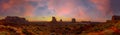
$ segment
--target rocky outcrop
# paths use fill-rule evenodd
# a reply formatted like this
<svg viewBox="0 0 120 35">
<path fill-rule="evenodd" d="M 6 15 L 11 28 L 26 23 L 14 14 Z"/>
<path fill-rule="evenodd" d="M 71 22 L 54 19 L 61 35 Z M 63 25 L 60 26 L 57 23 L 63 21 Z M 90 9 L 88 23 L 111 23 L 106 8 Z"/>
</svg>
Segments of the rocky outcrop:
<svg viewBox="0 0 120 35">
<path fill-rule="evenodd" d="M 120 21 L 120 16 L 118 16 L 114 15 L 113 17 L 112 15 L 112 20 L 113 22 L 117 22 Z"/>
<path fill-rule="evenodd" d="M 76 21 L 76 19 L 74 18 L 72 18 L 72 23 L 75 23 Z"/>
<path fill-rule="evenodd" d="M 21 18 L 16 16 L 7 16 L 4 20 L 11 22 L 19 23 L 23 23 L 28 22 L 25 18 Z"/>
<path fill-rule="evenodd" d="M 55 23 L 57 22 L 57 21 L 55 17 L 52 17 L 52 21 L 50 22 Z"/>
</svg>

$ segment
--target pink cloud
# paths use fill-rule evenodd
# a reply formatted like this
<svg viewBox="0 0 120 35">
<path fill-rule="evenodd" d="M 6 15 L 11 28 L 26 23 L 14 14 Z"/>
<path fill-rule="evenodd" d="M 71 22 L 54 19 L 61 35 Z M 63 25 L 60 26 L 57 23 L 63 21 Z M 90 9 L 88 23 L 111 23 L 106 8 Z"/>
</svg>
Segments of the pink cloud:
<svg viewBox="0 0 120 35">
<path fill-rule="evenodd" d="M 66 15 L 72 14 L 71 13 L 75 7 L 75 5 L 72 0 L 67 1 L 69 0 L 50 0 L 48 5 L 49 9 L 54 10 L 55 10 L 57 16 L 61 16 Z M 57 1 L 57 2 L 56 3 L 56 1 Z"/>
<path fill-rule="evenodd" d="M 103 16 L 105 16 L 109 13 L 107 12 L 112 13 L 110 7 L 110 1 L 108 0 L 90 0 L 91 2 L 95 4 L 97 9 L 101 12 Z M 111 13 L 111 15 L 112 15 L 112 14 Z"/>
<path fill-rule="evenodd" d="M 27 5 L 26 8 L 24 15 L 25 16 L 33 16 L 34 14 L 33 15 L 34 10 L 33 9 L 35 8 L 29 5 Z"/>
<path fill-rule="evenodd" d="M 17 1 L 19 0 L 11 0 L 7 3 L 3 3 L 2 8 L 3 6 L 3 10 L 9 10 L 9 9 L 14 11 L 11 11 L 15 13 L 12 13 L 17 15 L 20 11 L 21 12 L 22 11 L 18 9 L 21 7 L 18 6 L 20 6 L 24 8 L 25 9 L 23 13 L 23 16 L 33 16 L 33 11 L 34 13 L 33 9 L 34 10 L 33 6 L 28 3 L 28 1 L 22 0 Z M 14 10 L 14 7 L 16 7 L 16 10 Z M 24 6 L 22 6 L 22 5 L 23 5 Z"/>
</svg>

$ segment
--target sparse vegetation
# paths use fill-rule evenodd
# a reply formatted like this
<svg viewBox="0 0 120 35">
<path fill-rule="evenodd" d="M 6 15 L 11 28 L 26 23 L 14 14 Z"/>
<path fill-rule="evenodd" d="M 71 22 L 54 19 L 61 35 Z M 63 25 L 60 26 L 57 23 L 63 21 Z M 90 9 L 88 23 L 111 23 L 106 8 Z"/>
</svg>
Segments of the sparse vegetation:
<svg viewBox="0 0 120 35">
<path fill-rule="evenodd" d="M 46 24 L 42 25 L 43 24 L 35 25 L 34 24 L 28 25 L 24 25 L 16 26 L 18 27 L 7 25 L 9 26 L 0 25 L 0 30 L 1 28 L 2 32 L 0 32 L 0 34 L 7 35 L 5 34 L 9 35 L 7 34 L 14 35 L 45 35 L 56 34 L 60 34 L 64 35 L 64 34 L 68 35 L 71 34 L 76 35 L 81 34 L 82 35 L 95 34 L 95 33 L 100 34 L 109 35 L 116 34 L 116 32 L 116 31 L 112 29 L 115 28 L 119 31 L 120 28 L 119 29 L 120 24 L 118 23 L 107 23 L 95 24 L 93 27 L 90 23 L 89 25 L 87 24 L 76 24 L 70 23 L 72 24 L 64 25 L 60 25 L 56 24 L 52 25 L 53 24 L 49 25 L 49 24 L 44 25 Z M 118 35 L 119 32 L 117 34 Z"/>
</svg>

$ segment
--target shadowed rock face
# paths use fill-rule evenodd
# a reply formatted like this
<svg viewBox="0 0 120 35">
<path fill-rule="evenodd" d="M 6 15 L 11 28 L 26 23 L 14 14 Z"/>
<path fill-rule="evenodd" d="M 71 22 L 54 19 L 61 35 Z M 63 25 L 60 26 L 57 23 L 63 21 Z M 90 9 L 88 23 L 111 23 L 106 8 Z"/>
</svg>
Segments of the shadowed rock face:
<svg viewBox="0 0 120 35">
<path fill-rule="evenodd" d="M 24 23 L 28 22 L 25 18 L 21 18 L 16 16 L 9 16 L 5 17 L 5 19 L 2 19 L 7 22 L 18 23 Z"/>
<path fill-rule="evenodd" d="M 57 22 L 56 18 L 54 17 L 52 17 L 52 21 L 50 21 L 54 23 Z"/>
<path fill-rule="evenodd" d="M 61 18 L 60 21 L 61 22 L 63 22 Z"/>
<path fill-rule="evenodd" d="M 76 21 L 76 19 L 74 18 L 72 18 L 72 23 L 75 23 Z"/>
<path fill-rule="evenodd" d="M 112 15 L 112 20 L 113 22 L 117 22 L 120 21 L 120 16 L 115 16 L 117 15 L 113 16 Z"/>
</svg>

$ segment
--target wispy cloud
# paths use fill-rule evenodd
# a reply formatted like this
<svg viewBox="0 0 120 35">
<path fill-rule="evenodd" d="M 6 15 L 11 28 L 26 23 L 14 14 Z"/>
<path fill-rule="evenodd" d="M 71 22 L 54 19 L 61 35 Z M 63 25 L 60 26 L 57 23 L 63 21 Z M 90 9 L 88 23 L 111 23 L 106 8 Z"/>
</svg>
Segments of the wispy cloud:
<svg viewBox="0 0 120 35">
<path fill-rule="evenodd" d="M 87 20 L 100 21 L 108 19 L 109 18 L 105 16 L 111 16 L 112 14 L 110 7 L 110 1 L 108 0 L 0 0 L 0 16 L 14 15 L 17 16 L 29 16 L 33 17 L 38 16 L 61 16 L 73 18 L 80 18 L 84 20 Z"/>
</svg>

